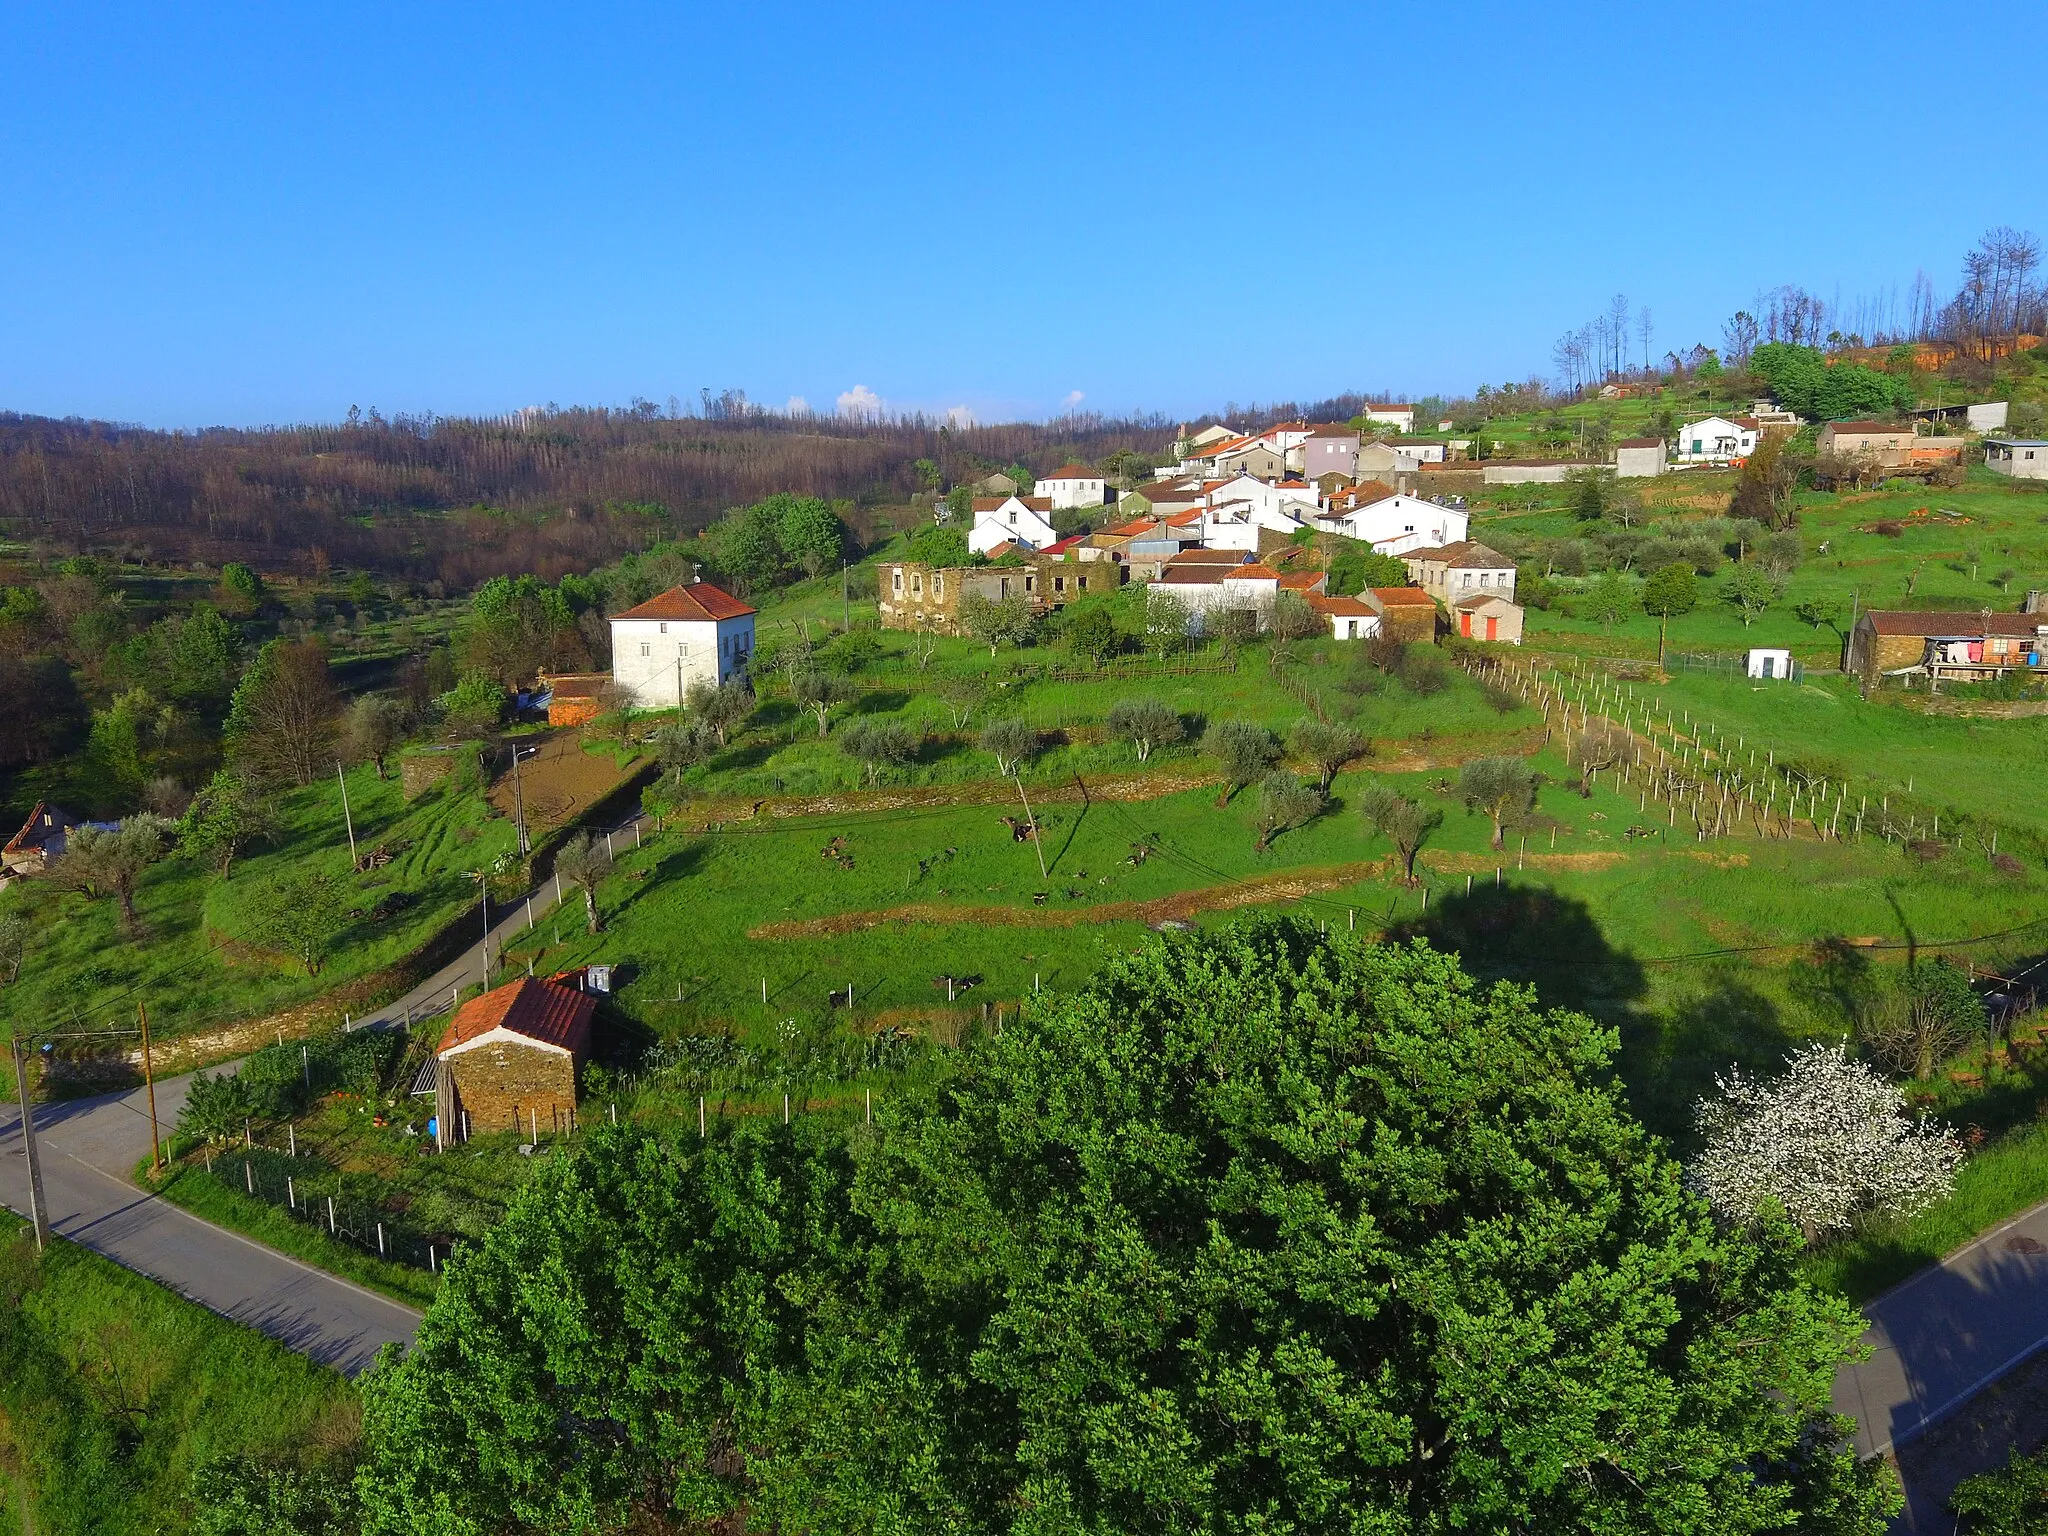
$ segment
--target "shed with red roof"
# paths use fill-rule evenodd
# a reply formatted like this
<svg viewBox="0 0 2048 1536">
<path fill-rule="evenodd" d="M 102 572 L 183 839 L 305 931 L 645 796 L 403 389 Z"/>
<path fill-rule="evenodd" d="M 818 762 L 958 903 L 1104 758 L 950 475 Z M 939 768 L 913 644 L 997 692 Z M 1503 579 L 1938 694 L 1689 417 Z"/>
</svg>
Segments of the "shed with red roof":
<svg viewBox="0 0 2048 1536">
<path fill-rule="evenodd" d="M 529 1128 L 567 1128 L 575 1114 L 577 1069 L 589 1055 L 597 999 L 564 978 L 546 980 L 525 977 L 472 998 L 455 1012 L 437 1048 L 437 1108 L 443 1144 L 461 1134 Z"/>
</svg>

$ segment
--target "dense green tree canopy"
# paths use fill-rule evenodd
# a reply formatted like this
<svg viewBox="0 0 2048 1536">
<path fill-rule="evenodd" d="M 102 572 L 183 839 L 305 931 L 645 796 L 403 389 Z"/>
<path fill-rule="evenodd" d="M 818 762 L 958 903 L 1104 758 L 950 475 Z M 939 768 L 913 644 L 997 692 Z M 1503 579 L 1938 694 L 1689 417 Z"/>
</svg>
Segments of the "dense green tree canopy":
<svg viewBox="0 0 2048 1536">
<path fill-rule="evenodd" d="M 1795 1280 L 1796 1238 L 1780 1224 L 1723 1232 L 1621 1101 L 1611 1033 L 1578 1014 L 1539 1012 L 1527 988 L 1481 988 L 1427 947 L 1366 946 L 1292 919 L 1262 918 L 1114 958 L 1082 992 L 1033 1010 L 868 1129 L 809 1119 L 669 1141 L 644 1132 L 600 1130 L 582 1156 L 542 1165 L 506 1222 L 452 1265 L 410 1358 L 380 1367 L 365 1389 L 373 1459 L 362 1482 L 370 1532 L 578 1531 L 658 1514 L 700 1521 L 741 1514 L 753 1530 L 998 1533 L 1874 1532 L 1882 1528 L 1880 1484 L 1842 1449 L 1828 1394 L 1856 1315 Z"/>
<path fill-rule="evenodd" d="M 1801 415 L 1826 420 L 1906 409 L 1914 404 L 1915 386 L 1911 372 L 1887 373 L 1849 362 L 1831 366 L 1818 348 L 1773 342 L 1757 346 L 1750 360 L 1750 371 L 1766 379 L 1779 403 Z"/>
</svg>

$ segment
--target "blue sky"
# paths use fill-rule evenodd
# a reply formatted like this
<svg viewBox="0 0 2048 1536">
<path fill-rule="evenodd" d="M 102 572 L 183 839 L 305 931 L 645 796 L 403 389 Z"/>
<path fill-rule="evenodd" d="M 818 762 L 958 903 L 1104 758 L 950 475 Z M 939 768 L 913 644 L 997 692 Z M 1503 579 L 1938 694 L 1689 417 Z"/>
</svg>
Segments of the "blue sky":
<svg viewBox="0 0 2048 1536">
<path fill-rule="evenodd" d="M 893 408 L 967 407 L 983 419 L 1082 409 L 1166 411 L 1360 389 L 1451 393 L 1548 369 L 1551 340 L 1623 292 L 1655 313 L 1655 350 L 1705 339 L 1759 288 L 1797 281 L 1828 297 L 1929 276 L 1946 292 L 1965 247 L 1996 223 L 2048 232 L 2048 182 L 1979 168 L 2032 162 L 2048 86 L 2022 59 L 2039 7 L 1989 2 L 1935 25 L 1924 5 L 1716 12 L 1626 5 L 1339 7 L 770 5 L 12 7 L 0 63 L 0 408 L 184 426 L 337 419 L 352 403 L 392 411 L 494 412 L 542 402 L 609 404 L 734 387 L 772 405 L 797 395 L 823 411 L 858 386 Z"/>
</svg>

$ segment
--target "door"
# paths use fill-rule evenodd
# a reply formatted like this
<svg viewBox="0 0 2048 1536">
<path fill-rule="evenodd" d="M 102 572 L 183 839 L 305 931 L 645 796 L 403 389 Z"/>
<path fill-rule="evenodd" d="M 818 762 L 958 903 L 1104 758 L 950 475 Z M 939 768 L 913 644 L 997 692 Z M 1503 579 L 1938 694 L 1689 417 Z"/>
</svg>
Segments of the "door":
<svg viewBox="0 0 2048 1536">
<path fill-rule="evenodd" d="M 1499 621 L 1497 615 L 1489 615 L 1486 620 L 1486 640 L 1495 641 L 1498 637 L 1498 625 Z"/>
<path fill-rule="evenodd" d="M 1460 616 L 1460 630 L 1461 636 L 1469 638 L 1472 633 L 1472 615 L 1468 612 L 1462 612 Z"/>
<path fill-rule="evenodd" d="M 1765 679 L 1770 679 L 1774 677 L 1774 668 L 1775 658 L 1767 655 L 1761 658 L 1761 671 L 1760 676 Z"/>
</svg>

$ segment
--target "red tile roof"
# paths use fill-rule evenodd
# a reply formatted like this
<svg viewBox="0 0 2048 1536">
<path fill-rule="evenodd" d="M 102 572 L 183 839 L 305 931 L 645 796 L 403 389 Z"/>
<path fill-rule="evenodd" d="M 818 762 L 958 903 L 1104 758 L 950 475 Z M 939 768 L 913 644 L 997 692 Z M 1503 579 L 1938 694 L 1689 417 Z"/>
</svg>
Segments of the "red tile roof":
<svg viewBox="0 0 2048 1536">
<path fill-rule="evenodd" d="M 1662 446 L 1664 440 L 1659 437 L 1651 436 L 1621 440 L 1616 444 L 1617 448 L 1653 448 Z"/>
<path fill-rule="evenodd" d="M 1077 463 L 1068 463 L 1043 478 L 1047 480 L 1099 480 L 1104 478 L 1102 472 Z"/>
<path fill-rule="evenodd" d="M 612 620 L 651 620 L 693 622 L 712 622 L 755 614 L 756 610 L 737 598 L 710 583 L 700 581 L 688 586 L 675 587 L 627 610 L 610 616 Z"/>
<path fill-rule="evenodd" d="M 1171 557 L 1167 563 L 1170 566 L 1217 565 L 1235 565 L 1248 563 L 1249 551 L 1200 548 L 1183 550 Z"/>
<path fill-rule="evenodd" d="M 1279 580 L 1280 573 L 1261 563 L 1250 563 L 1228 570 L 1227 577 L 1233 580 Z"/>
<path fill-rule="evenodd" d="M 1366 407 L 1367 411 L 1395 411 L 1412 412 L 1416 409 L 1412 404 L 1402 403 L 1370 403 Z"/>
<path fill-rule="evenodd" d="M 1879 636 L 1982 638 L 1992 636 L 2034 636 L 2040 630 L 2048 627 L 2048 615 L 2032 614 L 1928 611 L 1868 610 L 1864 616 Z"/>
<path fill-rule="evenodd" d="M 977 513 L 996 510 L 1014 499 L 1027 508 L 1035 511 L 1044 512 L 1052 510 L 1050 498 L 1018 496 L 971 498 L 970 510 Z"/>
<path fill-rule="evenodd" d="M 597 698 L 613 680 L 610 673 L 546 675 L 541 680 L 541 685 L 557 698 Z"/>
<path fill-rule="evenodd" d="M 1376 611 L 1356 596 L 1333 596 L 1312 592 L 1306 599 L 1312 608 L 1327 615 L 1362 617 L 1376 616 Z"/>
<path fill-rule="evenodd" d="M 440 1042 L 437 1054 L 442 1056 L 499 1028 L 543 1044 L 581 1056 L 588 1051 L 592 1020 L 596 1007 L 596 996 L 533 977 L 521 979 L 487 992 L 458 1008 Z"/>
<path fill-rule="evenodd" d="M 1169 561 L 1162 572 L 1161 580 L 1167 584 L 1216 584 L 1235 574 L 1234 568 L 1217 565 L 1195 565 L 1174 567 Z"/>
<path fill-rule="evenodd" d="M 1433 599 L 1426 593 L 1416 588 L 1405 587 L 1401 588 L 1374 588 L 1369 590 L 1383 603 L 1395 605 L 1433 605 Z"/>
<path fill-rule="evenodd" d="M 1169 526 L 1183 527 L 1198 523 L 1203 515 L 1203 508 L 1194 507 L 1170 515 L 1165 520 Z"/>
<path fill-rule="evenodd" d="M 1067 551 L 1086 542 L 1090 535 L 1084 533 L 1070 536 L 1047 546 L 1040 553 L 1045 556 L 1056 557 L 1062 555 Z"/>
<path fill-rule="evenodd" d="M 1311 591 L 1326 579 L 1326 573 L 1319 570 L 1295 570 L 1280 573 L 1279 584 L 1282 589 L 1294 591 Z"/>
</svg>

